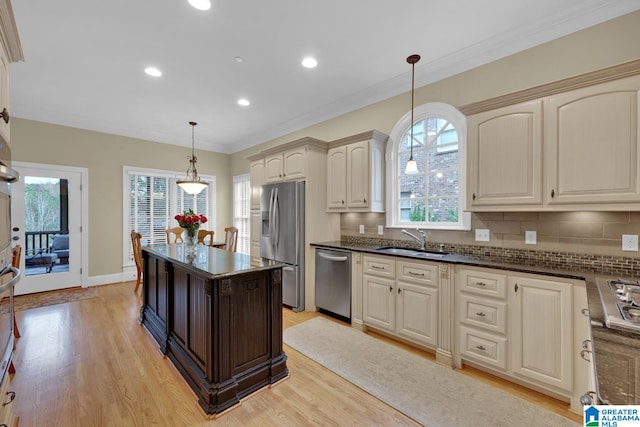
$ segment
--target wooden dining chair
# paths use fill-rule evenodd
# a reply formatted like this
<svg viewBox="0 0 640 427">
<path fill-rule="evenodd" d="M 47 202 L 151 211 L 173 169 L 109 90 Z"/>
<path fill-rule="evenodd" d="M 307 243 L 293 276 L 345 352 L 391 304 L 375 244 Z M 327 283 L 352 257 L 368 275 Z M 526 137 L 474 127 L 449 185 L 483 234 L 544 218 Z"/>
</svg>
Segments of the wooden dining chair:
<svg viewBox="0 0 640 427">
<path fill-rule="evenodd" d="M 12 267 L 19 269 L 21 260 L 21 245 L 17 245 L 12 248 Z M 13 332 L 15 338 L 20 338 L 20 334 L 17 323 L 15 317 L 15 309 L 13 315 Z M 13 287 L 11 290 L 13 294 Z"/>
<path fill-rule="evenodd" d="M 214 237 L 214 231 L 210 230 L 205 230 L 199 229 L 198 231 L 197 242 L 202 244 L 204 245 L 211 246 L 213 245 Z M 208 243 L 206 243 L 207 238 L 209 238 Z"/>
<path fill-rule="evenodd" d="M 229 251 L 236 252 L 237 246 L 238 230 L 235 226 L 225 227 L 225 244 L 224 249 Z"/>
<path fill-rule="evenodd" d="M 133 255 L 136 267 L 137 272 L 136 283 L 134 290 L 136 293 L 142 281 L 142 256 L 141 237 L 143 236 L 135 231 L 131 231 L 131 239 L 133 251 Z"/>
<path fill-rule="evenodd" d="M 166 229 L 165 232 L 167 236 L 167 244 L 172 243 L 171 235 L 172 236 L 174 236 L 173 243 L 177 243 L 179 241 L 183 243 L 184 243 L 183 237 L 182 236 L 184 229 L 181 227 L 173 227 L 175 228 Z"/>
</svg>

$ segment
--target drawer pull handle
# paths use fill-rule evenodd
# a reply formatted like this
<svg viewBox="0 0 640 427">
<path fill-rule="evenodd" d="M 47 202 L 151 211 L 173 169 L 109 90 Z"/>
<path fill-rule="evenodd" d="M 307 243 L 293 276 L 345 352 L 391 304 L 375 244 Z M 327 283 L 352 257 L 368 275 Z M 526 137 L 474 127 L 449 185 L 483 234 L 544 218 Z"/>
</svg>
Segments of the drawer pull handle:
<svg viewBox="0 0 640 427">
<path fill-rule="evenodd" d="M 476 285 L 482 287 L 486 287 L 487 285 L 486 283 L 482 282 L 477 282 Z"/>
<path fill-rule="evenodd" d="M 475 347 L 477 348 L 477 349 L 482 351 L 486 351 L 486 348 L 484 346 L 480 345 Z"/>
<path fill-rule="evenodd" d="M 589 350 L 582 349 L 580 353 L 582 359 L 588 362 L 591 362 L 591 359 L 586 357 L 585 358 L 586 354 L 590 354 L 592 352 Z"/>
<path fill-rule="evenodd" d="M 383 270 L 386 269 L 382 266 L 380 266 L 374 265 L 372 263 L 371 268 L 379 270 Z"/>
<path fill-rule="evenodd" d="M 416 276 L 424 277 L 424 273 L 418 273 L 411 271 L 407 272 L 411 275 Z"/>
<path fill-rule="evenodd" d="M 2 403 L 2 406 L 5 406 L 11 403 L 15 399 L 16 395 L 16 393 L 12 391 L 10 391 L 6 393 L 7 397 L 8 395 L 9 397 L 8 401 Z"/>
<path fill-rule="evenodd" d="M 485 317 L 486 315 L 485 313 L 481 312 L 477 312 L 476 315 L 481 317 Z"/>
</svg>

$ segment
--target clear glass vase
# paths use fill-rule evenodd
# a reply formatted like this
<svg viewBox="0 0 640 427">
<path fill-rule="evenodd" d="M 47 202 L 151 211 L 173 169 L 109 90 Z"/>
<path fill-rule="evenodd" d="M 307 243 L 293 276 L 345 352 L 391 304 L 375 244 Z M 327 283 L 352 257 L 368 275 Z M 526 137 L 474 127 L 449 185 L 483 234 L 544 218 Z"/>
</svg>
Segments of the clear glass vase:
<svg viewBox="0 0 640 427">
<path fill-rule="evenodd" d="M 192 227 L 190 228 L 186 228 L 186 238 L 185 242 L 187 246 L 187 250 L 192 253 L 196 251 L 197 240 L 198 228 L 200 227 Z"/>
</svg>

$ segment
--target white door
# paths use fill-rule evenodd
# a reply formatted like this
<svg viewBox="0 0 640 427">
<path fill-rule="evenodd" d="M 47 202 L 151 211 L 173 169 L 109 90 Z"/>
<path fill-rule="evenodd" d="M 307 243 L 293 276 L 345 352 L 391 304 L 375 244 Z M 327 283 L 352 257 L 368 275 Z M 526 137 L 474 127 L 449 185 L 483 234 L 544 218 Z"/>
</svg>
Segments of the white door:
<svg viewBox="0 0 640 427">
<path fill-rule="evenodd" d="M 82 228 L 84 203 L 81 190 L 83 181 L 86 177 L 86 169 L 28 163 L 13 162 L 12 167 L 20 173 L 19 181 L 12 184 L 12 233 L 13 245 L 22 245 L 21 270 L 24 274 L 21 280 L 16 286 L 14 294 L 18 295 L 82 286 L 82 267 L 86 261 L 83 248 L 85 243 L 81 235 Z M 64 242 L 68 235 L 68 251 L 66 251 Z M 57 247 L 51 247 L 54 240 Z"/>
</svg>

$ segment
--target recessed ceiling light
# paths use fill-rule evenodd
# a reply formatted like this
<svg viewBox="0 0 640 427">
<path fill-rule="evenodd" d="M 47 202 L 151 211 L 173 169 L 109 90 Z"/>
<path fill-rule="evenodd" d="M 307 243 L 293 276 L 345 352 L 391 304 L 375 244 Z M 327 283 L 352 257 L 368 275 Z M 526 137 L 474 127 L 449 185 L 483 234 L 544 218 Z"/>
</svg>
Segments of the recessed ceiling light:
<svg viewBox="0 0 640 427">
<path fill-rule="evenodd" d="M 210 0 L 188 0 L 190 5 L 199 10 L 208 10 L 211 8 L 211 4 Z"/>
<path fill-rule="evenodd" d="M 234 59 L 237 63 L 241 63 L 245 60 L 242 57 L 238 56 L 237 55 Z"/>
<path fill-rule="evenodd" d="M 239 105 L 244 106 L 248 106 L 250 105 L 250 101 L 244 98 L 240 98 L 237 102 Z"/>
<path fill-rule="evenodd" d="M 144 70 L 146 74 L 147 74 L 154 77 L 158 77 L 162 76 L 162 72 L 158 69 L 154 67 L 148 67 Z"/>
<path fill-rule="evenodd" d="M 302 66 L 306 68 L 315 68 L 317 65 L 317 60 L 311 57 L 307 57 L 302 60 Z"/>
</svg>

